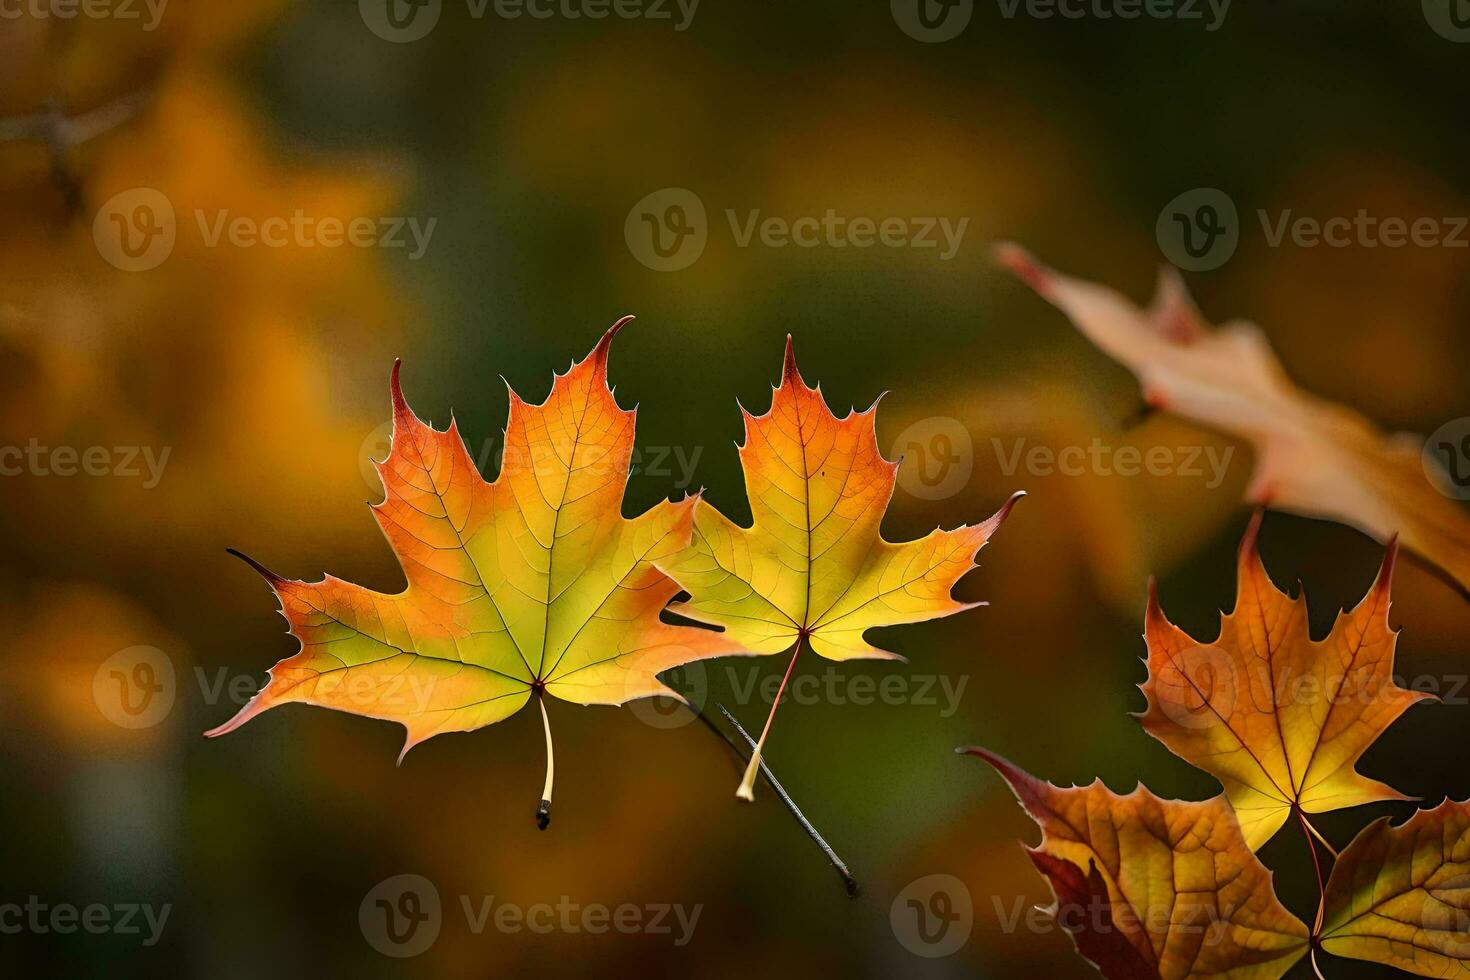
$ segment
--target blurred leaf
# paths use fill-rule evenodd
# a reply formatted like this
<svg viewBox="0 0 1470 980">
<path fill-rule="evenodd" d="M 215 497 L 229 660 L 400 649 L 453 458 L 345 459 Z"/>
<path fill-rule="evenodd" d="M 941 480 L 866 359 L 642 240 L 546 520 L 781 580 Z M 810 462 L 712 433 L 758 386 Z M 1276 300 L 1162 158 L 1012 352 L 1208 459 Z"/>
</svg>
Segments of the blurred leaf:
<svg viewBox="0 0 1470 980">
<path fill-rule="evenodd" d="M 1238 321 L 1212 332 L 1189 298 L 1177 273 L 1163 275 L 1153 308 L 1146 313 L 1112 290 L 1058 274 L 1040 265 L 1015 245 L 1002 247 L 999 260 L 1069 316 L 1092 341 L 1138 376 L 1148 403 L 1253 442 L 1257 452 L 1257 468 L 1248 499 L 1295 513 L 1345 522 L 1384 543 L 1398 535 L 1409 549 L 1441 568 L 1470 596 L 1470 517 L 1426 476 L 1418 440 L 1406 437 L 1385 438 L 1367 420 L 1346 408 L 1314 398 L 1292 385 L 1258 327 Z"/>
</svg>

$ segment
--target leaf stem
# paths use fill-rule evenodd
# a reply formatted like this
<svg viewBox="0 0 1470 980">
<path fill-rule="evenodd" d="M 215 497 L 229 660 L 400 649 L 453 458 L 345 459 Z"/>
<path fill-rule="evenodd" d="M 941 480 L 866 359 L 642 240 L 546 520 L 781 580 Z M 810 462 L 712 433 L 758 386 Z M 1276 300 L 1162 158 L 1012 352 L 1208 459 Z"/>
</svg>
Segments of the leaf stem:
<svg viewBox="0 0 1470 980">
<path fill-rule="evenodd" d="M 802 649 L 805 633 L 800 633 L 792 652 L 792 656 L 772 704 L 759 740 L 755 743 L 742 780 L 736 794 L 738 798 L 748 801 L 753 801 L 754 784 L 760 768 L 764 745 L 771 729 L 775 714 L 791 676 L 796 662 Z"/>
<path fill-rule="evenodd" d="M 856 897 L 861 889 L 846 865 L 806 817 L 758 754 L 757 743 L 724 706 L 719 704 L 719 710 L 749 746 L 753 752 L 752 759 L 758 760 L 759 771 L 771 788 L 808 835 L 818 846 L 841 877 L 849 897 Z M 737 748 L 714 723 L 699 712 L 698 717 L 730 744 L 732 748 Z"/>
<path fill-rule="evenodd" d="M 1314 950 L 1319 939 L 1324 919 L 1325 903 L 1325 884 L 1314 838 L 1314 831 L 1299 806 L 1293 805 L 1292 809 L 1299 821 L 1311 854 L 1319 890 L 1319 904 L 1311 935 L 1311 944 Z"/>
<path fill-rule="evenodd" d="M 1315 827 L 1302 814 L 1302 819 L 1311 833 L 1323 846 L 1332 857 L 1335 862 L 1339 856 L 1337 851 Z"/>
<path fill-rule="evenodd" d="M 537 698 L 543 722 L 546 746 L 546 777 L 543 791 L 536 815 L 537 827 L 543 831 L 548 828 L 550 821 L 550 811 L 554 778 L 554 757 L 551 731 L 543 693 L 538 689 Z"/>
</svg>

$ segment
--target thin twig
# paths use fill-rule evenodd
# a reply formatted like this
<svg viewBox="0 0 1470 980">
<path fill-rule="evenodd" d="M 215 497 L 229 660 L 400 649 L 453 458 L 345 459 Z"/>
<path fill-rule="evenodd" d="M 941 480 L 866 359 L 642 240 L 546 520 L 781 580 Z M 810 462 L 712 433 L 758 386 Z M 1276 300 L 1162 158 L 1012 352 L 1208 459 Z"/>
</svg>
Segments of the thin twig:
<svg viewBox="0 0 1470 980">
<path fill-rule="evenodd" d="M 802 812 L 762 759 L 759 764 L 760 774 L 808 835 L 823 852 L 841 877 L 849 897 L 855 898 L 861 889 L 846 865 Z M 744 740 L 754 755 L 757 743 L 722 704 L 717 704 L 718 709 Z M 699 715 L 709 727 L 719 733 L 743 759 L 749 759 L 712 722 L 700 713 Z"/>
</svg>

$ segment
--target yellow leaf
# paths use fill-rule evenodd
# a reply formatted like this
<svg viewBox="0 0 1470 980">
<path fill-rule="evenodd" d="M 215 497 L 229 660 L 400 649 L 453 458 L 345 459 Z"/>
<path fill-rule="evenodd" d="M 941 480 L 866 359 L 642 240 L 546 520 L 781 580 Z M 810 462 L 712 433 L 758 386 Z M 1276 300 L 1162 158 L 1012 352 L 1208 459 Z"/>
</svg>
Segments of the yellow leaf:
<svg viewBox="0 0 1470 980">
<path fill-rule="evenodd" d="M 894 544 L 881 539 L 880 525 L 893 492 L 897 464 L 881 457 L 873 425 L 877 406 L 836 419 L 818 389 L 807 386 L 799 374 L 789 337 L 782 378 L 768 413 L 756 418 L 743 410 L 747 437 L 740 451 L 754 526 L 742 529 L 705 502 L 698 505 L 691 547 L 663 567 L 692 597 L 672 610 L 698 621 L 721 627 L 725 638 L 745 652 L 770 655 L 797 647 L 786 675 L 788 680 L 803 640 L 820 656 L 837 661 L 861 658 L 900 659 L 869 644 L 863 634 L 870 628 L 936 619 L 974 606 L 954 600 L 950 590 L 975 564 L 975 557 L 1023 494 L 1016 494 L 989 521 L 948 531 L 937 529 L 922 540 Z M 749 799 L 770 722 L 769 717 L 738 794 Z"/>
<path fill-rule="evenodd" d="M 1149 677 L 1142 687 L 1148 702 L 1142 725 L 1177 755 L 1220 779 L 1253 850 L 1268 842 L 1296 806 L 1311 814 L 1373 802 L 1407 799 L 1391 787 L 1360 775 L 1354 767 L 1364 751 L 1411 705 L 1433 696 L 1399 688 L 1392 675 L 1397 633 L 1389 627 L 1390 589 L 1397 547 L 1391 544 L 1375 586 L 1355 609 L 1340 616 L 1326 640 L 1314 641 L 1310 636 L 1305 597 L 1289 598 L 1271 583 L 1255 547 L 1261 519 L 1258 514 L 1239 551 L 1237 604 L 1214 643 L 1197 642 L 1166 619 L 1152 585 L 1146 623 Z"/>
<path fill-rule="evenodd" d="M 1161 800 L 1141 785 L 1125 797 L 1114 793 L 1098 781 L 1087 787 L 1061 788 L 1031 776 L 1004 759 L 979 747 L 959 750 L 984 759 L 1003 776 L 1044 834 L 1040 845 L 1027 851 L 1050 883 L 1057 901 L 1050 912 L 1071 935 L 1079 951 L 1111 980 L 1172 980 L 1189 977 L 1216 977 L 1234 980 L 1272 980 L 1282 976 L 1309 948 L 1309 932 L 1305 924 L 1283 907 L 1273 891 L 1272 876 L 1247 846 L 1229 806 L 1220 798 L 1198 803 Z"/>
<path fill-rule="evenodd" d="M 473 730 L 503 720 L 534 698 L 552 695 L 578 704 L 617 704 L 654 695 L 678 697 L 655 676 L 679 664 L 736 651 L 718 633 L 661 623 L 659 613 L 678 588 L 654 566 L 688 544 L 695 499 L 664 503 L 631 520 L 620 515 L 633 447 L 635 412 L 619 408 L 605 380 L 609 346 L 627 317 L 610 328 L 589 357 L 558 378 L 544 404 L 529 405 L 512 393 L 502 470 L 493 484 L 481 478 L 453 423 L 442 433 L 421 422 L 407 406 L 393 371 L 394 428 L 389 456 L 377 466 L 387 494 L 372 510 L 408 578 L 406 590 L 396 594 L 378 593 L 330 576 L 316 584 L 286 580 L 255 564 L 275 590 L 302 651 L 273 668 L 269 683 L 234 719 L 207 734 L 223 735 L 277 704 L 303 702 L 401 723 L 408 733 L 403 752 L 441 732 Z"/>
<path fill-rule="evenodd" d="M 1358 413 L 1302 392 L 1289 379 L 1258 326 L 1237 321 L 1213 331 L 1195 307 L 1176 272 L 1164 273 L 1152 309 L 1145 311 L 1111 289 L 1062 275 L 1042 266 L 1017 246 L 1005 245 L 998 251 L 999 260 L 1070 317 L 1083 335 L 1138 376 L 1148 404 L 1250 442 L 1256 453 L 1256 469 L 1248 495 L 1251 502 L 1307 516 L 1337 521 L 1356 528 L 1384 543 L 1398 535 L 1406 547 L 1449 575 L 1461 591 L 1470 596 L 1470 516 L 1431 482 L 1421 458 L 1422 439 L 1384 435 Z"/>
<path fill-rule="evenodd" d="M 1323 949 L 1335 955 L 1383 964 L 1420 975 L 1441 978 L 1470 978 L 1470 802 L 1445 802 L 1435 809 L 1419 811 L 1397 828 L 1383 817 L 1364 829 L 1339 856 L 1327 885 L 1320 941 Z"/>
</svg>

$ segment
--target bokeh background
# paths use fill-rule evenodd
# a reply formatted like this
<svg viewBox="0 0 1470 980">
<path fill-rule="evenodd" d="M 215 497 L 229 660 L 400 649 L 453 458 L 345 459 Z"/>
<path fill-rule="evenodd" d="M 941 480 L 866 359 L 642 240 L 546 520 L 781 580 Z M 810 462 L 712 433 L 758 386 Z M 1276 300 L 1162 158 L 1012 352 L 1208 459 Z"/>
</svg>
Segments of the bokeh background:
<svg viewBox="0 0 1470 980">
<path fill-rule="evenodd" d="M 1019 844 L 1037 836 L 994 773 L 952 749 L 982 743 L 1045 777 L 1202 800 L 1218 788 L 1139 730 L 1143 594 L 1152 573 L 1176 622 L 1208 637 L 1230 603 L 1251 456 L 1240 445 L 1224 478 L 1006 473 L 995 445 L 1231 447 L 1231 442 L 1166 416 L 1137 421 L 1137 384 L 988 258 L 993 240 L 1014 237 L 1061 267 L 1145 297 L 1162 257 L 1153 229 L 1164 204 L 1195 186 L 1226 189 L 1247 218 L 1234 258 L 1189 280 L 1207 314 L 1258 320 L 1299 383 L 1396 429 L 1425 432 L 1470 413 L 1470 249 L 1269 246 L 1253 213 L 1451 217 L 1468 213 L 1463 84 L 1470 48 L 1440 35 L 1417 3 L 1237 3 L 1217 30 L 1181 20 L 1038 19 L 983 2 L 952 41 L 917 41 L 884 2 L 700 3 L 692 18 L 507 18 L 448 0 L 427 37 L 401 44 L 373 32 L 371 3 L 172 2 L 158 19 L 7 13 L 0 34 L 0 446 L 106 447 L 115 472 L 128 446 L 168 455 L 159 475 L 0 477 L 0 759 L 0 902 L 171 906 L 158 943 L 132 935 L 0 935 L 4 976 L 417 977 L 608 975 L 1088 976 L 1061 932 L 1005 928 L 1011 914 L 1049 898 Z M 880 636 L 912 662 L 841 667 L 840 675 L 913 676 L 906 704 L 856 704 L 820 697 L 781 708 L 768 761 L 864 885 L 855 901 L 769 791 L 737 805 L 738 759 L 686 714 L 552 704 L 559 762 L 555 822 L 540 834 L 530 818 L 544 757 L 534 711 L 478 733 L 433 739 L 397 766 L 398 726 L 297 706 L 273 712 L 223 740 L 204 739 L 294 646 L 263 582 L 224 550 L 239 547 L 289 577 L 337 576 L 392 591 L 402 578 L 364 503 L 378 493 L 365 461 L 382 452 L 393 358 L 418 414 L 443 426 L 451 414 L 490 469 L 507 406 L 502 377 L 529 399 L 626 312 L 610 373 L 648 451 L 629 488 L 628 513 L 699 485 L 728 514 L 744 517 L 737 401 L 763 412 L 790 332 L 805 370 L 839 411 L 889 391 L 878 417 L 880 443 L 910 455 L 885 528 L 892 538 L 988 516 L 1014 488 L 1030 492 L 960 590 L 990 607 Z M 1409 563 L 1396 583 L 1400 675 L 1450 694 L 1447 705 L 1416 707 L 1369 752 L 1361 768 L 1429 801 L 1470 795 L 1469 607 L 1438 579 Z M 1368 588 L 1383 549 L 1343 526 L 1271 515 L 1261 545 L 1278 583 L 1305 582 L 1318 631 Z M 740 247 L 725 211 L 968 220 L 960 249 Z M 693 936 L 472 931 L 459 901 L 701 906 Z M 192 216 L 268 217 L 433 219 L 428 248 L 210 245 Z M 381 955 L 358 911 L 379 882 L 409 872 L 432 881 L 445 907 L 439 939 L 412 960 Z M 624 233 L 632 208 L 666 187 L 690 190 L 708 211 L 704 254 L 676 272 L 648 268 Z M 892 924 L 890 906 L 914 880 L 952 874 L 967 887 L 974 928 L 954 955 L 923 959 Z M 131 272 L 107 260 L 108 203 L 141 187 L 164 195 L 178 215 L 176 241 L 161 265 Z M 172 705 L 138 728 L 116 724 L 108 658 L 140 646 L 172 667 Z M 750 681 L 780 675 L 783 657 L 715 663 L 672 682 L 757 727 L 767 711 Z M 1284 833 L 1264 851 L 1285 903 L 1309 919 L 1317 896 L 1302 840 Z M 1377 812 L 1408 815 L 1402 805 L 1332 813 L 1318 823 L 1339 847 Z M 914 445 L 969 467 L 932 500 Z M 1329 977 L 1378 975 L 1334 960 Z"/>
</svg>

